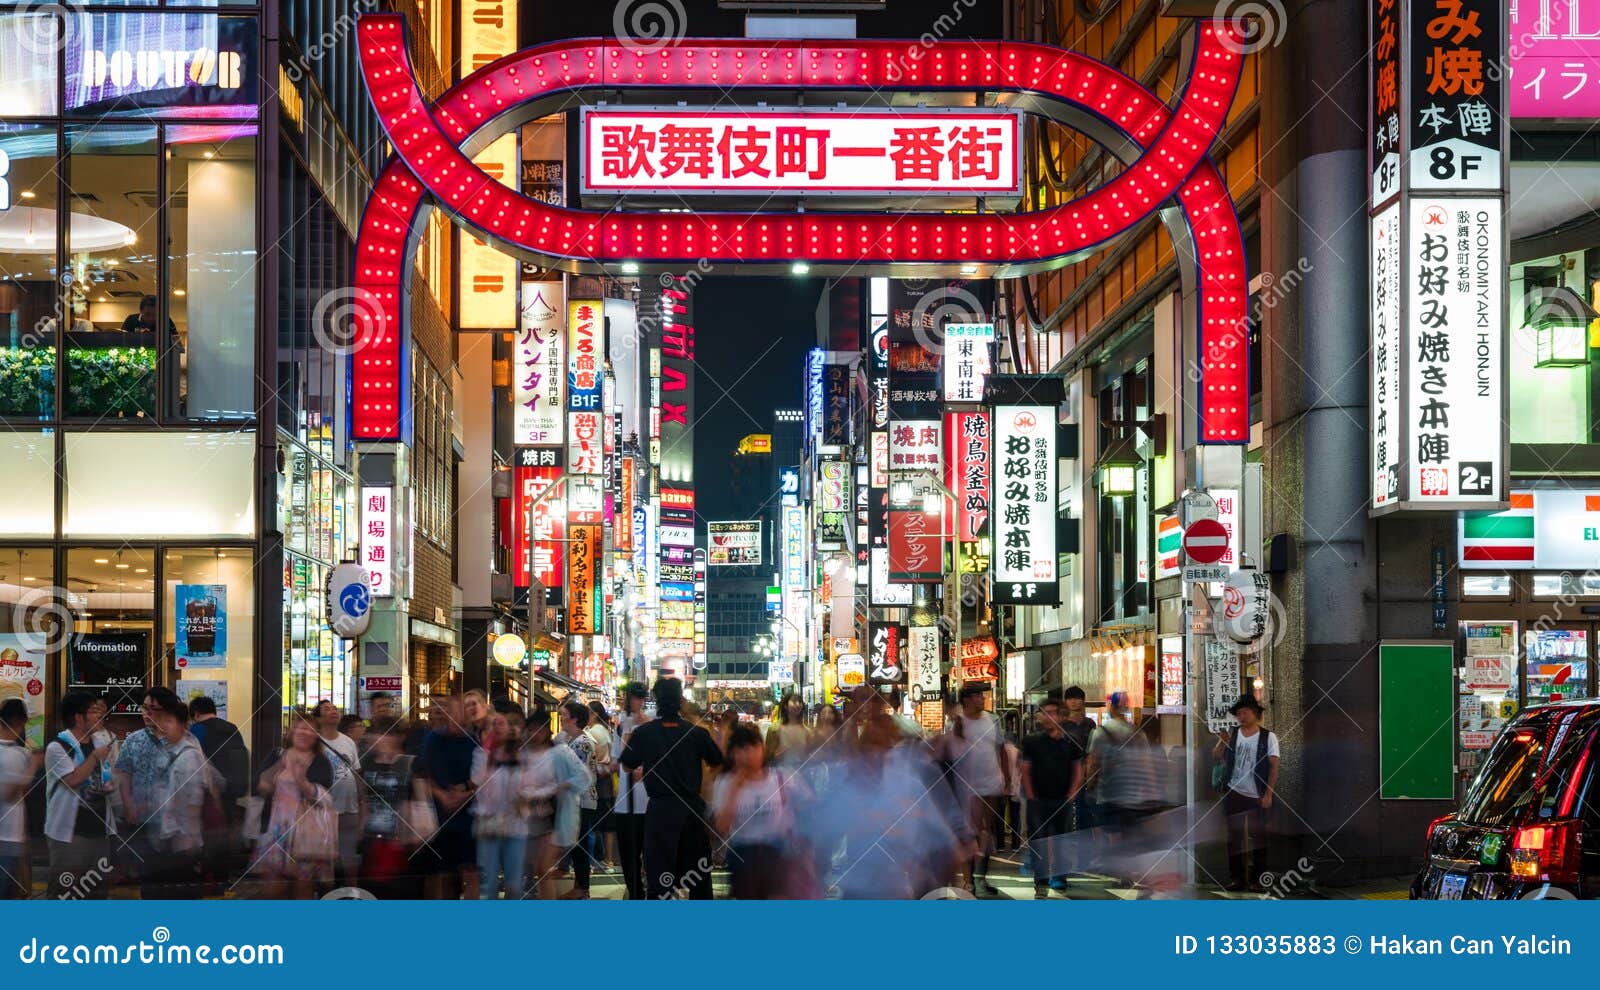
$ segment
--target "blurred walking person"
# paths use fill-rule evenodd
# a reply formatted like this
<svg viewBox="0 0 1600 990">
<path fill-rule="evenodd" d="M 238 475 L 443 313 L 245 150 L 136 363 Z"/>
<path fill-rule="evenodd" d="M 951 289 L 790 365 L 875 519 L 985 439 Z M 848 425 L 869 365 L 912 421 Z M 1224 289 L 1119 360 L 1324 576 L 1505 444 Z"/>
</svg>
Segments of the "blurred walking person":
<svg viewBox="0 0 1600 990">
<path fill-rule="evenodd" d="M 1108 697 L 1106 715 L 1091 739 L 1087 774 L 1094 782 L 1108 844 L 1109 872 L 1132 879 L 1131 860 L 1138 852 L 1138 826 L 1159 808 L 1162 796 L 1150 749 L 1145 738 L 1132 723 L 1129 711 L 1129 698 L 1126 692 L 1116 691 Z"/>
<path fill-rule="evenodd" d="M 27 706 L 20 698 L 10 698 L 0 703 L 0 900 L 25 899 L 30 895 L 31 876 L 25 799 L 43 763 L 43 754 L 30 751 L 26 742 Z"/>
<path fill-rule="evenodd" d="M 499 899 L 501 876 L 503 872 L 507 899 L 519 900 L 524 897 L 525 856 L 528 842 L 531 789 L 524 760 L 520 725 L 514 728 L 506 715 L 495 713 L 490 719 L 491 748 L 477 750 L 471 779 L 474 783 L 473 828 L 479 873 L 480 899 L 491 900 Z"/>
<path fill-rule="evenodd" d="M 778 899 L 784 897 L 786 881 L 794 877 L 794 865 L 788 853 L 794 824 L 782 772 L 765 765 L 765 747 L 759 729 L 742 724 L 731 731 L 727 745 L 725 770 L 715 781 L 711 806 L 715 828 L 727 847 L 726 860 L 730 873 L 730 895 L 739 900 Z"/>
<path fill-rule="evenodd" d="M 264 819 L 252 872 L 264 882 L 263 897 L 281 900 L 286 894 L 298 899 L 310 899 L 319 885 L 330 884 L 338 852 L 337 811 L 329 795 L 335 774 L 318 729 L 311 718 L 298 712 L 291 720 L 287 748 L 276 753 L 260 777 L 257 790 L 265 799 L 262 811 Z"/>
<path fill-rule="evenodd" d="M 316 705 L 315 714 L 317 727 L 333 771 L 333 786 L 328 790 L 338 816 L 338 870 L 344 882 L 354 886 L 359 865 L 360 813 L 359 778 L 360 748 L 357 742 L 342 731 L 351 716 L 341 716 L 340 710 L 330 700 L 323 700 Z"/>
<path fill-rule="evenodd" d="M 1068 872 L 1062 836 L 1072 831 L 1073 817 L 1072 803 L 1083 783 L 1085 750 L 1079 740 L 1064 730 L 1061 701 L 1047 698 L 1040 707 L 1040 730 L 1024 739 L 1020 752 L 1020 772 L 1022 791 L 1027 801 L 1027 840 L 1031 858 L 1036 898 L 1047 898 L 1051 889 L 1064 890 L 1064 875 Z"/>
<path fill-rule="evenodd" d="M 360 766 L 362 813 L 359 886 L 382 899 L 415 898 L 422 892 L 416 881 L 418 870 L 412 858 L 419 845 L 429 838 L 437 825 L 426 783 L 416 771 L 416 758 L 403 752 L 406 727 L 388 715 L 373 720 L 368 737 L 370 744 Z"/>
<path fill-rule="evenodd" d="M 477 744 L 467 732 L 461 698 L 446 696 L 434 700 L 430 709 L 438 707 L 437 717 L 429 719 L 432 727 L 422 741 L 420 757 L 424 773 L 429 781 L 439 827 L 426 845 L 434 874 L 430 882 L 433 899 L 455 898 L 459 883 L 459 898 L 467 900 L 478 900 L 478 867 L 472 828 L 471 804 L 473 797 L 471 774 Z"/>
<path fill-rule="evenodd" d="M 634 729 L 622 755 L 621 765 L 630 770 L 641 769 L 649 800 L 645 826 L 645 860 L 647 895 L 652 899 L 670 899 L 681 884 L 692 899 L 711 899 L 710 852 L 701 791 L 703 765 L 719 766 L 723 754 L 706 730 L 682 720 L 683 684 L 674 678 L 662 678 L 655 683 L 656 719 Z"/>
<path fill-rule="evenodd" d="M 594 744 L 591 766 L 596 778 L 596 798 L 595 825 L 592 834 L 592 857 L 596 866 L 603 871 L 611 871 L 613 859 L 609 840 L 615 829 L 613 810 L 616 796 L 615 729 L 612 719 L 602 703 L 596 700 L 588 703 L 590 718 L 584 730 Z"/>
<path fill-rule="evenodd" d="M 196 899 L 202 894 L 200 867 L 204 842 L 203 813 L 208 804 L 215 806 L 220 797 L 220 784 L 199 743 L 189 730 L 189 710 L 183 702 L 175 700 L 155 716 L 155 725 L 168 759 L 158 806 L 146 828 L 153 828 L 152 844 L 156 858 L 152 868 L 147 871 L 141 894 L 146 899 Z"/>
<path fill-rule="evenodd" d="M 1002 828 L 1001 807 L 1010 786 L 1004 749 L 1004 736 L 994 715 L 984 709 L 984 694 L 990 689 L 984 682 L 966 682 L 959 692 L 959 710 L 953 714 L 950 731 L 945 740 L 946 756 L 961 805 L 967 811 L 978 852 L 971 866 L 973 892 L 993 896 L 1000 893 L 987 878 L 997 836 Z"/>
<path fill-rule="evenodd" d="M 157 686 L 148 689 L 142 700 L 142 727 L 127 734 L 118 748 L 112 774 L 118 798 L 119 842 L 112 844 L 118 859 L 129 876 L 142 882 L 156 865 L 154 817 L 158 813 L 165 783 L 168 755 L 161 740 L 157 719 L 180 702 L 176 694 L 168 688 Z"/>
<path fill-rule="evenodd" d="M 564 896 L 568 899 L 585 899 L 589 897 L 591 877 L 595 860 L 594 841 L 598 827 L 598 801 L 596 784 L 602 767 L 609 765 L 609 744 L 602 758 L 593 737 L 586 731 L 590 716 L 589 708 L 578 701 L 568 701 L 559 708 L 561 731 L 558 741 L 569 746 L 589 773 L 590 783 L 577 797 L 579 817 L 579 832 L 570 852 L 574 882 L 572 889 Z"/>
<path fill-rule="evenodd" d="M 622 769 L 613 814 L 614 829 L 617 837 L 618 853 L 627 899 L 642 900 L 646 897 L 643 861 L 643 837 L 648 798 L 642 779 L 642 771 Z M 623 713 L 612 736 L 612 763 L 619 766 L 627 742 L 633 732 L 650 719 L 644 710 L 649 691 L 644 684 L 636 681 L 628 684 L 623 693 Z"/>
<path fill-rule="evenodd" d="M 213 770 L 219 787 L 218 818 L 202 822 L 205 834 L 202 872 L 214 887 L 222 885 L 241 867 L 237 840 L 242 816 L 241 800 L 250 792 L 250 757 L 237 726 L 218 716 L 216 704 L 211 698 L 200 694 L 189 701 L 190 731 L 198 741 L 203 755 Z"/>
<path fill-rule="evenodd" d="M 48 896 L 53 899 L 106 899 L 110 886 L 110 839 L 117 836 L 116 824 L 107 811 L 107 795 L 111 789 L 109 769 L 105 764 L 110 745 L 87 747 L 98 726 L 91 711 L 96 699 L 85 693 L 71 691 L 62 698 L 57 712 L 64 729 L 45 748 L 46 808 L 45 832 L 49 854 L 50 881 Z"/>
<path fill-rule="evenodd" d="M 547 716 L 527 724 L 528 743 L 524 748 L 526 771 L 525 793 L 529 800 L 529 835 L 527 861 L 533 864 L 534 889 L 540 899 L 556 899 L 556 872 L 560 860 L 577 842 L 580 829 L 579 796 L 591 786 L 592 778 L 586 766 L 569 745 L 553 743 L 549 720 Z"/>
</svg>

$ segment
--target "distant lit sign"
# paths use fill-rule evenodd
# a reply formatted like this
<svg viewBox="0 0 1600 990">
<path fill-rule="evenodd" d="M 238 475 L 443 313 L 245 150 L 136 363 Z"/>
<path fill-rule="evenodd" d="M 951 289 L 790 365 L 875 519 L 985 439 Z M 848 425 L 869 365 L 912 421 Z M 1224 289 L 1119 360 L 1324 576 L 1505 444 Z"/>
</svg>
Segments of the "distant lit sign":
<svg viewBox="0 0 1600 990">
<path fill-rule="evenodd" d="M 560 446 L 564 441 L 566 390 L 565 331 L 563 325 L 564 309 L 564 285 L 559 282 L 523 282 L 522 287 L 521 310 L 515 349 L 515 366 L 513 370 L 513 443 L 534 446 Z"/>
</svg>

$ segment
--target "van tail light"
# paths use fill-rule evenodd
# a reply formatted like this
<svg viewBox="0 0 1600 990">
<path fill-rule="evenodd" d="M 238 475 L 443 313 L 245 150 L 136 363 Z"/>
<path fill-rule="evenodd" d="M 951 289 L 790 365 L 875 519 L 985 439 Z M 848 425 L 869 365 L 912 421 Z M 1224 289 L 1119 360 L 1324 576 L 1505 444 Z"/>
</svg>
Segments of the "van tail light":
<svg viewBox="0 0 1600 990">
<path fill-rule="evenodd" d="M 1520 879 L 1570 883 L 1577 881 L 1579 870 L 1579 823 L 1575 821 L 1563 821 L 1524 827 L 1514 833 L 1510 861 L 1512 875 Z"/>
<path fill-rule="evenodd" d="M 1435 818 L 1428 826 L 1425 841 L 1427 848 L 1431 849 L 1432 841 L 1435 833 L 1440 826 L 1454 820 L 1454 813 Z"/>
</svg>

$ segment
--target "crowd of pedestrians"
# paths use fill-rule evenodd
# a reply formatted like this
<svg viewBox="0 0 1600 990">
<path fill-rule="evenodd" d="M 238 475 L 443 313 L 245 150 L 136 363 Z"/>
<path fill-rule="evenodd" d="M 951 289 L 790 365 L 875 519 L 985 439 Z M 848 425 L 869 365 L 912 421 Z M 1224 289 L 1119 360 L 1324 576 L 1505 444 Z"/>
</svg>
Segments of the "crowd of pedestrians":
<svg viewBox="0 0 1600 990">
<path fill-rule="evenodd" d="M 1096 720 L 1077 687 L 1049 693 L 1026 726 L 988 711 L 986 685 L 968 683 L 947 703 L 942 726 L 926 727 L 907 715 L 899 695 L 861 687 L 835 707 L 782 698 L 766 726 L 731 710 L 706 718 L 671 678 L 622 689 L 619 712 L 574 699 L 532 712 L 477 692 L 431 699 L 424 725 L 409 724 L 388 695 L 373 696 L 370 719 L 342 711 L 329 700 L 290 715 L 281 747 L 252 764 L 240 732 L 204 697 L 185 703 L 168 688 L 151 688 L 142 699 L 142 727 L 119 738 L 107 731 L 104 699 L 71 692 L 58 705 L 60 730 L 39 753 L 25 744 L 26 710 L 15 700 L 0 705 L 0 895 L 31 896 L 34 863 L 48 864 L 47 897 L 97 899 L 119 884 L 151 899 L 214 896 L 309 898 L 350 887 L 381 898 L 587 899 L 598 875 L 617 873 L 627 899 L 710 898 L 722 870 L 733 898 L 915 898 L 953 891 L 995 897 L 998 869 L 1030 875 L 1036 897 L 1061 896 L 1075 874 L 1113 875 L 1142 890 L 1173 884 L 1181 836 L 1167 836 L 1162 823 L 1175 804 L 1172 761 L 1147 720 L 1135 725 L 1125 694 L 1112 693 Z M 1240 727 L 1219 736 L 1214 750 L 1235 886 L 1260 867 L 1266 816 L 1276 787 L 1278 740 L 1260 726 L 1261 705 L 1247 696 L 1235 708 Z M 24 804 L 35 787 L 44 788 L 43 835 L 30 835 Z"/>
</svg>

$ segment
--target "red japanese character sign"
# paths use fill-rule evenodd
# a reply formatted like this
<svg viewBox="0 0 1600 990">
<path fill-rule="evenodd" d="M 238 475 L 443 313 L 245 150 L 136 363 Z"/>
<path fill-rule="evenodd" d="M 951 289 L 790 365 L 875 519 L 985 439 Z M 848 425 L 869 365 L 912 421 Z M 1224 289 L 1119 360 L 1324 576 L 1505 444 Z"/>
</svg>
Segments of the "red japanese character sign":
<svg viewBox="0 0 1600 990">
<path fill-rule="evenodd" d="M 590 110 L 583 115 L 583 187 L 586 194 L 609 193 L 683 195 L 709 193 L 918 195 L 1008 197 L 1020 195 L 1021 117 L 1011 111 L 837 111 L 692 110 L 661 108 L 646 110 Z"/>
</svg>

